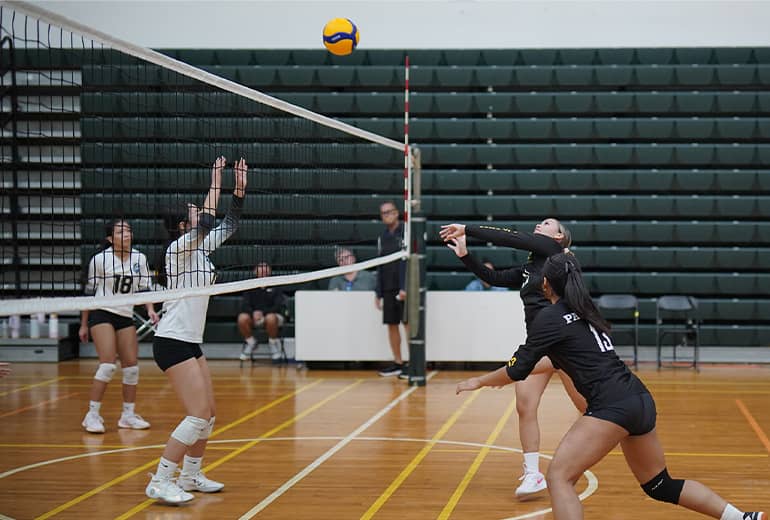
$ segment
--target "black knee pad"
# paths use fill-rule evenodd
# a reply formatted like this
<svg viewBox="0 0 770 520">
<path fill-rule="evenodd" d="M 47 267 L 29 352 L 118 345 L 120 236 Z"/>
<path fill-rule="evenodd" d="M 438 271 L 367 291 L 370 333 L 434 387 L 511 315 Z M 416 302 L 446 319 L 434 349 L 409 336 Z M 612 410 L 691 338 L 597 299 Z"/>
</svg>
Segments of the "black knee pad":
<svg viewBox="0 0 770 520">
<path fill-rule="evenodd" d="M 648 482 L 641 485 L 642 488 L 647 495 L 656 500 L 674 504 L 678 504 L 679 500 L 684 484 L 685 480 L 676 480 L 671 478 L 665 467 L 661 472 Z"/>
</svg>

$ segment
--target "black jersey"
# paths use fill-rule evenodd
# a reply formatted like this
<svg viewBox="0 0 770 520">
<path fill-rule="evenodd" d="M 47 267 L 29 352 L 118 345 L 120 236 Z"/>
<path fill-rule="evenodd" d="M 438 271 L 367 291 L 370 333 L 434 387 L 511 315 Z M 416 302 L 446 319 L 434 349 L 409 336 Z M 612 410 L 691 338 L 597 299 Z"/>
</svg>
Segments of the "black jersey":
<svg viewBox="0 0 770 520">
<path fill-rule="evenodd" d="M 564 301 L 560 301 L 539 312 L 529 331 L 525 345 L 521 345 L 508 363 L 507 372 L 511 380 L 524 380 L 541 358 L 546 355 L 570 376 L 578 391 L 586 398 L 589 411 L 637 394 L 648 393 L 646 387 L 626 366 L 616 353 L 610 337 L 605 333 L 599 331 L 573 313 Z"/>
<path fill-rule="evenodd" d="M 376 291 L 377 297 L 382 298 L 385 292 L 406 290 L 406 260 L 398 260 L 377 267 L 377 278 Z M 404 239 L 404 224 L 400 222 L 393 232 L 386 228 L 378 239 L 378 256 L 384 256 L 402 250 Z"/>
<path fill-rule="evenodd" d="M 562 252 L 563 248 L 556 240 L 545 235 L 483 225 L 466 225 L 465 232 L 467 236 L 475 238 L 501 246 L 509 247 L 530 252 L 527 264 L 519 267 L 497 271 L 486 268 L 483 264 L 470 254 L 460 259 L 480 279 L 492 285 L 519 289 L 524 306 L 526 328 L 529 329 L 538 312 L 543 308 L 550 306 L 550 302 L 542 294 L 542 269 L 546 259 L 550 256 Z"/>
</svg>

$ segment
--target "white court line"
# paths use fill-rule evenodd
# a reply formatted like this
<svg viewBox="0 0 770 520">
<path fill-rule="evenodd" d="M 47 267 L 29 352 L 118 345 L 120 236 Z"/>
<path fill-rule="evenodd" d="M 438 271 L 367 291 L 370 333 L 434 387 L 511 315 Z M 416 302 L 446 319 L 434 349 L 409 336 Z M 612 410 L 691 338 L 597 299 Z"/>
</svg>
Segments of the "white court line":
<svg viewBox="0 0 770 520">
<path fill-rule="evenodd" d="M 522 449 L 504 446 L 462 441 L 453 441 L 444 439 L 436 441 L 431 439 L 392 437 L 358 437 L 353 440 L 357 442 L 402 442 L 425 443 L 434 442 L 438 444 L 442 444 L 475 448 L 485 448 L 516 453 L 521 453 Z M 12 469 L 0 474 L 0 479 L 10 476 L 17 473 L 48 465 L 82 458 L 150 449 L 161 449 L 166 445 L 158 444 L 85 453 L 36 463 Z M 291 441 L 302 441 L 300 442 L 339 440 L 344 438 L 337 436 L 304 436 L 302 437 L 280 437 L 233 439 L 222 439 L 210 440 L 208 444 L 247 443 L 258 439 L 262 442 Z M 588 486 L 579 496 L 581 501 L 594 493 L 598 488 L 598 481 L 595 475 L 589 470 L 584 473 L 588 481 Z M 550 507 L 519 516 L 507 518 L 502 520 L 523 520 L 545 514 L 552 511 Z M 0 514 L 0 520 L 13 519 Z M 540 453 L 542 457 L 552 459 L 552 456 Z"/>
<path fill-rule="evenodd" d="M 239 520 L 249 520 L 269 505 L 323 463 L 353 440 L 361 433 L 371 426 L 399 403 L 405 399 L 420 387 L 414 386 L 404 392 L 398 397 L 331 448 L 282 485 L 271 494 L 251 509 L 241 516 Z M 427 375 L 426 381 L 428 381 L 439 372 L 433 371 Z"/>
</svg>

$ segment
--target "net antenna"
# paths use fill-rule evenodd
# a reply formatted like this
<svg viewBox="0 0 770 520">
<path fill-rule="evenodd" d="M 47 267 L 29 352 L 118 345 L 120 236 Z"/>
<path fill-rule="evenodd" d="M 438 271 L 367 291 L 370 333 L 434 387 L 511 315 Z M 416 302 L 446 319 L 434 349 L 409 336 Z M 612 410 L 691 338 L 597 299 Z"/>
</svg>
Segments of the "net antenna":
<svg viewBox="0 0 770 520">
<path fill-rule="evenodd" d="M 320 182 L 303 177 L 310 169 L 293 167 L 297 164 L 304 166 L 312 163 L 315 158 L 321 158 L 321 168 L 325 175 L 341 175 L 354 172 L 355 167 L 343 172 L 333 160 L 324 157 L 352 148 L 357 161 L 368 160 L 369 147 L 377 145 L 378 149 L 404 153 L 405 176 L 404 197 L 404 216 L 408 223 L 411 207 L 411 149 L 406 135 L 403 143 L 319 113 L 248 87 L 238 82 L 197 67 L 161 53 L 114 37 L 98 30 L 26 2 L 6 1 L 0 8 L 6 12 L 6 20 L 3 24 L 4 36 L 13 32 L 18 13 L 35 19 L 31 25 L 37 24 L 39 33 L 41 23 L 49 26 L 49 41 L 51 29 L 69 31 L 69 40 L 77 42 L 83 41 L 83 49 L 90 51 L 103 45 L 110 52 L 122 55 L 113 73 L 119 75 L 124 72 L 119 69 L 127 63 L 132 64 L 126 57 L 162 68 L 159 76 L 165 78 L 173 73 L 189 79 L 188 83 L 175 78 L 172 86 L 179 86 L 180 93 L 172 102 L 176 105 L 181 105 L 192 96 L 198 96 L 197 101 L 207 108 L 213 97 L 203 98 L 214 89 L 263 106 L 263 108 L 241 113 L 233 110 L 217 112 L 217 116 L 236 114 L 241 118 L 240 124 L 247 125 L 250 130 L 257 124 L 251 120 L 280 113 L 281 123 L 302 133 L 297 145 L 290 134 L 274 145 L 255 142 L 226 145 L 232 154 L 245 150 L 244 156 L 251 156 L 250 166 L 258 170 L 252 174 L 251 169 L 244 216 L 247 221 L 249 216 L 257 217 L 239 227 L 239 240 L 247 240 L 253 230 L 258 229 L 254 236 L 260 236 L 251 245 L 255 251 L 246 259 L 234 252 L 224 260 L 215 258 L 218 267 L 224 270 L 217 275 L 224 283 L 203 287 L 161 290 L 110 297 L 110 305 L 136 305 L 148 302 L 160 302 L 192 296 L 225 294 L 260 287 L 301 284 L 355 271 L 372 268 L 389 262 L 400 261 L 408 257 L 410 244 L 407 224 L 405 233 L 404 250 L 381 257 L 368 258 L 353 265 L 323 268 L 325 263 L 331 264 L 334 257 L 333 250 L 338 246 L 367 250 L 369 254 L 358 254 L 359 258 L 371 256 L 371 244 L 379 232 L 369 235 L 368 231 L 380 229 L 381 224 L 371 219 L 376 213 L 372 211 L 367 222 L 356 221 L 356 242 L 334 239 L 325 239 L 322 227 L 334 224 L 342 211 L 334 208 L 335 201 L 342 200 L 343 195 L 326 195 L 322 201 L 318 192 L 314 193 L 311 188 Z M 105 117 L 91 117 L 91 122 L 102 123 L 109 118 L 119 120 L 120 130 L 125 132 L 123 143 L 117 143 L 106 141 L 94 144 L 83 141 L 83 156 L 98 159 L 93 162 L 100 166 L 90 173 L 100 173 L 105 182 L 110 183 L 109 188 L 115 188 L 115 193 L 107 193 L 105 197 L 95 193 L 89 200 L 97 200 L 106 209 L 103 217 L 124 218 L 128 220 L 141 218 L 132 213 L 132 205 L 138 200 L 145 203 L 140 196 L 125 195 L 125 199 L 118 199 L 117 190 L 129 176 L 126 172 L 131 168 L 142 171 L 149 181 L 144 190 L 152 194 L 153 186 L 159 186 L 165 181 L 160 177 L 152 179 L 148 176 L 161 175 L 160 169 L 154 162 L 154 157 L 143 156 L 141 151 L 137 151 L 126 164 L 120 162 L 145 143 L 131 142 L 131 139 L 142 140 L 141 130 L 135 125 L 143 125 L 142 118 L 116 117 L 112 114 Z M 49 312 L 76 311 L 104 307 L 104 298 L 68 295 L 63 297 L 8 298 L 9 293 L 5 290 L 5 302 L 0 308 L 0 316 Z M 274 253 L 273 259 L 294 253 L 303 248 L 308 250 L 325 248 L 325 259 L 315 263 L 311 272 L 304 272 L 288 262 L 279 271 L 296 273 L 256 279 L 251 276 L 251 269 L 256 262 L 261 260 L 263 252 L 269 250 Z M 215 136 L 205 135 L 198 136 L 198 141 L 190 142 L 180 136 L 176 154 L 186 158 L 187 152 L 205 152 L 212 162 L 218 152 Z M 179 177 L 179 182 L 186 185 L 178 190 L 201 194 L 207 187 L 202 183 L 192 190 L 193 178 L 205 178 L 210 168 L 209 158 L 184 161 L 185 172 L 192 172 L 191 165 L 200 169 L 188 177 Z M 271 218 L 276 207 L 295 221 L 283 223 L 288 230 L 283 238 L 279 236 L 273 243 L 274 234 L 260 231 L 261 220 Z M 378 208 L 380 201 L 392 196 L 380 196 L 374 193 L 345 193 L 347 198 L 355 197 L 355 208 L 362 216 L 371 208 Z M 219 129 L 215 123 L 206 128 L 206 121 L 191 121 L 174 110 L 181 110 L 162 106 L 159 113 L 154 111 L 148 119 L 161 119 L 170 115 L 177 119 L 180 126 L 186 123 L 196 124 L 215 134 Z M 294 148 L 298 157 L 292 167 L 280 166 L 272 168 L 260 165 L 261 153 L 280 158 Z M 146 99 L 135 97 L 124 93 L 120 101 L 135 112 L 128 111 L 131 115 L 151 112 L 150 93 Z M 291 239 L 292 230 L 301 229 L 305 230 L 310 227 L 320 228 L 313 233 L 317 242 L 297 245 L 281 239 Z M 158 250 L 166 246 L 158 236 L 141 237 L 141 233 L 134 229 L 134 240 L 140 247 L 153 247 Z M 293 193 L 294 185 L 284 177 L 295 170 L 297 176 L 294 180 L 304 184 L 305 193 Z M 148 215 L 160 221 L 158 214 L 149 206 L 139 208 L 143 219 L 149 223 Z M 24 33 L 19 39 L 19 49 L 28 46 L 27 21 L 23 21 Z M 91 232 L 77 247 L 85 246 L 84 242 L 95 243 L 96 239 L 104 237 L 97 232 Z M 301 140 L 312 134 L 326 140 L 317 145 Z M 156 141 L 151 143 L 156 156 L 163 145 Z M 120 202 L 110 215 L 108 203 L 113 200 Z M 40 296 L 44 291 L 34 292 L 28 283 L 26 294 Z M 227 205 L 226 199 L 228 190 L 222 189 L 223 212 Z M 366 142 L 363 148 L 355 149 L 356 144 L 349 144 L 354 140 Z M 307 126 L 312 124 L 327 130 L 307 130 Z M 38 46 L 47 50 L 54 46 L 43 43 Z M 300 221 L 295 215 L 303 215 L 311 218 Z M 294 202 L 300 210 L 291 215 Z M 89 92 L 84 88 L 82 92 L 92 94 L 89 100 L 94 101 L 93 91 Z M 149 68 L 140 74 L 151 76 Z M 146 134 L 143 140 L 152 140 L 153 136 Z M 91 49 L 86 49 L 86 40 L 90 40 Z M 263 126 L 267 129 L 272 123 L 266 121 Z M 17 190 L 16 180 L 13 180 L 13 191 Z M 313 146 L 317 148 L 299 157 Z M 359 184 L 358 189 L 362 191 L 367 187 Z M 194 83 L 195 87 L 188 91 L 183 90 L 190 87 Z M 344 224 L 353 224 L 349 221 L 340 220 Z M 405 93 L 408 106 L 408 88 Z M 378 164 L 374 158 L 369 164 Z M 389 167 L 394 163 L 382 162 Z M 66 47 L 63 36 L 61 46 Z M 184 171 L 177 166 L 174 171 Z M 174 194 L 167 194 L 170 201 Z M 11 24 L 10 33 L 6 24 Z M 4 173 L 3 182 L 8 182 Z M 147 200 L 153 198 L 148 193 Z M 409 116 L 405 115 L 405 124 Z M 365 227 L 367 233 L 360 230 Z M 260 184 L 262 178 L 267 179 Z M 75 294 L 83 294 L 78 290 Z M 236 154 L 232 159 L 238 159 Z"/>
</svg>

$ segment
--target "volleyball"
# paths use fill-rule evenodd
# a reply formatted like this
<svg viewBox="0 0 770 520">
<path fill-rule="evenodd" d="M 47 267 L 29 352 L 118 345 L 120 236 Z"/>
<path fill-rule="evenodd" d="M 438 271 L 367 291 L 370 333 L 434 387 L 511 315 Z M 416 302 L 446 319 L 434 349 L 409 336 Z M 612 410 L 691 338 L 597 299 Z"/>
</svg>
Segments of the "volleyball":
<svg viewBox="0 0 770 520">
<path fill-rule="evenodd" d="M 334 18 L 327 23 L 324 27 L 323 34 L 323 41 L 324 45 L 331 53 L 339 56 L 343 56 L 351 54 L 358 44 L 360 34 L 356 26 L 351 20 L 344 18 Z"/>
</svg>

